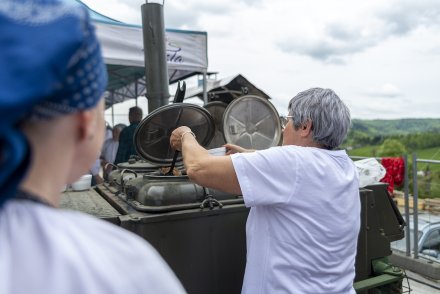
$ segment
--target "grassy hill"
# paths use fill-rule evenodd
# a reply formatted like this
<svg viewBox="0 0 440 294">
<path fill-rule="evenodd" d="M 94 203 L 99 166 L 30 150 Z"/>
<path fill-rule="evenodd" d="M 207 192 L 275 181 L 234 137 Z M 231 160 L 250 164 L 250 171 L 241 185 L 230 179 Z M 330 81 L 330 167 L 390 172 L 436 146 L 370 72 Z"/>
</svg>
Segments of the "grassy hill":
<svg viewBox="0 0 440 294">
<path fill-rule="evenodd" d="M 408 119 L 386 120 L 366 120 L 354 119 L 352 122 L 352 126 L 346 140 L 343 145 L 358 148 L 371 145 L 381 145 L 386 138 L 394 138 L 405 141 L 410 149 L 422 149 L 436 146 L 440 146 L 440 119 Z M 416 142 L 424 141 L 426 144 L 422 146 Z"/>
<path fill-rule="evenodd" d="M 351 131 L 354 132 L 358 131 L 366 134 L 372 136 L 380 136 L 403 135 L 418 133 L 433 132 L 440 132 L 440 119 L 407 119 L 385 120 L 369 120 L 353 119 Z"/>
</svg>

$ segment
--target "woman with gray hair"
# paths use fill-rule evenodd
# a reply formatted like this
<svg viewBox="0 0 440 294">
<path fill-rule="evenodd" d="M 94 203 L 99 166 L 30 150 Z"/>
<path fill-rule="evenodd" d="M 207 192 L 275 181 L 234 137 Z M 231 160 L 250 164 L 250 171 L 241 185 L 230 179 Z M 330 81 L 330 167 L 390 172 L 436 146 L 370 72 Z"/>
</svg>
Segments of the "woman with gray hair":
<svg viewBox="0 0 440 294">
<path fill-rule="evenodd" d="M 119 227 L 82 213 L 59 209 L 62 187 L 73 182 L 87 172 L 99 154 L 104 136 L 104 101 L 102 97 L 107 84 L 107 74 L 100 47 L 86 9 L 78 4 L 68 4 L 64 1 L 48 0 L 1 0 L 0 5 L 0 241 L 0 293 L 184 293 L 184 289 L 170 269 L 156 251 L 143 239 Z"/>
<path fill-rule="evenodd" d="M 353 286 L 357 240 L 360 227 L 360 206 L 358 178 L 355 166 L 344 150 L 336 150 L 346 136 L 350 125 L 349 109 L 331 89 L 314 88 L 300 93 L 291 99 L 288 107 L 289 115 L 283 118 L 283 145 L 253 152 L 231 144 L 225 144 L 229 151 L 227 156 L 212 156 L 199 145 L 189 127 L 180 127 L 173 131 L 169 142 L 174 149 L 182 151 L 186 171 L 191 180 L 203 186 L 242 195 L 246 206 L 251 207 L 246 227 L 247 241 L 247 260 L 242 293 L 355 293 Z"/>
</svg>

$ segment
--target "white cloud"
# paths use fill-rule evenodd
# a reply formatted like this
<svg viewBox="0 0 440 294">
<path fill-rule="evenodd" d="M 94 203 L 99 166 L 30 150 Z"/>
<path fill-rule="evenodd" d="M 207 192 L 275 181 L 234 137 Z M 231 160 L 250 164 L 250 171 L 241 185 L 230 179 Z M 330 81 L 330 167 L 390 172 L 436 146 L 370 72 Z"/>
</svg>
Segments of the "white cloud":
<svg viewBox="0 0 440 294">
<path fill-rule="evenodd" d="M 240 73 L 270 95 L 279 112 L 285 114 L 288 101 L 299 91 L 316 86 L 333 88 L 350 107 L 355 118 L 440 117 L 438 70 L 440 66 L 440 6 L 437 0 L 372 0 L 368 1 L 334 0 L 291 1 L 279 0 L 240 1 L 226 0 L 221 2 L 205 0 L 166 0 L 164 9 L 166 27 L 207 31 L 208 37 L 209 71 L 218 71 L 220 78 Z M 83 0 L 92 8 L 110 17 L 129 23 L 141 23 L 140 6 L 145 0 Z"/>
<path fill-rule="evenodd" d="M 334 57 L 339 58 L 361 52 L 369 48 L 377 45 L 385 40 L 394 36 L 399 36 L 401 37 L 422 26 L 429 27 L 438 27 L 440 16 L 440 6 L 438 1 L 389 1 L 380 3 L 376 1 L 377 5 L 366 7 L 361 10 L 356 10 L 352 13 L 350 18 L 343 18 L 335 20 L 323 21 L 314 34 L 306 34 L 294 35 L 299 32 L 292 34 L 292 37 L 281 41 L 279 45 L 282 51 L 297 53 L 307 55 L 318 60 L 331 62 Z M 357 5 L 357 1 L 352 1 L 352 5 Z M 347 7 L 349 11 L 353 7 Z"/>
<path fill-rule="evenodd" d="M 366 93 L 368 96 L 384 98 L 393 98 L 401 96 L 402 94 L 399 88 L 396 86 L 390 83 L 386 83 L 378 87 L 372 87 L 368 89 L 367 89 Z"/>
<path fill-rule="evenodd" d="M 138 0 L 107 0 L 103 1 L 91 0 L 80 0 L 92 9 L 99 13 L 117 20 L 131 24 L 141 24 L 141 12 L 140 7 L 146 1 Z"/>
</svg>

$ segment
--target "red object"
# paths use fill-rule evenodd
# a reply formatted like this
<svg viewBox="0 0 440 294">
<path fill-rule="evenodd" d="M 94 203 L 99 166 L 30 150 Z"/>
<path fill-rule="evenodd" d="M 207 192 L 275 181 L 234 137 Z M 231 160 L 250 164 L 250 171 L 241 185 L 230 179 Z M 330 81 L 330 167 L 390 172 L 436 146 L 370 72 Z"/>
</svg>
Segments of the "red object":
<svg viewBox="0 0 440 294">
<path fill-rule="evenodd" d="M 392 194 L 394 190 L 394 185 L 399 186 L 403 183 L 404 177 L 404 169 L 405 171 L 404 161 L 402 157 L 398 157 L 396 158 L 383 158 L 381 162 L 381 164 L 385 167 L 386 171 L 386 172 L 385 176 L 379 181 L 389 184 L 388 189 L 388 191 Z"/>
</svg>

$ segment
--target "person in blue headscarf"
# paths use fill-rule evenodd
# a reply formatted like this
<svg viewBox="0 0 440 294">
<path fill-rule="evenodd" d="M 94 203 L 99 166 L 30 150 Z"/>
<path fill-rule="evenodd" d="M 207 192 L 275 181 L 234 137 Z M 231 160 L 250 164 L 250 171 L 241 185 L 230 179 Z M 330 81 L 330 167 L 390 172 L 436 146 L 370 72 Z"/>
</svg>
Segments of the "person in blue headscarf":
<svg viewBox="0 0 440 294">
<path fill-rule="evenodd" d="M 106 69 L 95 33 L 84 6 L 53 0 L 1 0 L 0 5 L 0 293 L 184 293 L 185 291 L 171 270 L 155 250 L 140 237 L 111 224 L 81 213 L 58 209 L 61 188 L 86 173 L 99 155 L 104 135 L 104 102 L 102 97 L 107 81 Z"/>
</svg>

